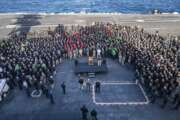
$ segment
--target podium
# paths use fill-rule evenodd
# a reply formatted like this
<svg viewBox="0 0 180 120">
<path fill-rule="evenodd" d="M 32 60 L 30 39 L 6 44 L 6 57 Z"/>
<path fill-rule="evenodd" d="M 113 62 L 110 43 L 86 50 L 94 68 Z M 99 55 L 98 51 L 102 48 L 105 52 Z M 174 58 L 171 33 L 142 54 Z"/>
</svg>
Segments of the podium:
<svg viewBox="0 0 180 120">
<path fill-rule="evenodd" d="M 94 65 L 94 61 L 93 57 L 88 57 L 88 65 Z"/>
<path fill-rule="evenodd" d="M 93 49 L 91 49 L 89 50 L 88 61 L 88 65 L 94 65 L 94 60 L 93 53 Z"/>
</svg>

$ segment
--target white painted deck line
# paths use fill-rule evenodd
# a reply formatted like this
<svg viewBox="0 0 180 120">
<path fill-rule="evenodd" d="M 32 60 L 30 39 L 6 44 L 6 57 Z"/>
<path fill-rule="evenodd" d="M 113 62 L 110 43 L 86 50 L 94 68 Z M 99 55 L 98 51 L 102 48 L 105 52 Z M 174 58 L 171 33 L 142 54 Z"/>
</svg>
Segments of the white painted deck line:
<svg viewBox="0 0 180 120">
<path fill-rule="evenodd" d="M 139 86 L 146 100 L 145 102 L 127 102 L 129 101 L 125 102 L 96 102 L 95 87 L 95 86 L 93 83 L 92 88 L 92 97 L 93 103 L 95 103 L 97 105 L 105 105 L 109 106 L 110 105 L 126 106 L 129 105 L 127 106 L 136 105 L 134 106 L 141 105 L 145 105 L 149 104 L 149 100 L 144 90 L 141 85 L 139 85 L 137 81 L 135 83 L 129 82 L 122 83 L 118 83 L 104 82 L 100 84 L 105 85 L 114 85 L 112 84 L 117 85 L 133 85 L 131 84 L 138 85 Z"/>
<path fill-rule="evenodd" d="M 120 106 L 125 105 L 125 106 L 136 105 L 134 106 L 141 105 L 146 105 L 150 103 L 146 102 L 114 102 L 110 103 L 104 102 L 95 102 L 96 105 L 116 105 Z"/>
<path fill-rule="evenodd" d="M 96 100 L 95 99 L 95 92 L 94 83 L 92 86 L 92 95 L 93 103 L 97 104 Z"/>
<path fill-rule="evenodd" d="M 57 73 L 62 74 L 68 74 L 66 73 L 68 72 L 61 71 Z M 75 71 L 69 71 L 68 73 L 73 73 Z"/>
<path fill-rule="evenodd" d="M 132 82 L 103 82 L 100 84 L 105 85 L 130 85 L 135 84 L 136 86 L 136 83 Z"/>
<path fill-rule="evenodd" d="M 146 22 L 142 19 L 138 19 L 138 20 L 135 21 L 137 22 Z"/>
<path fill-rule="evenodd" d="M 137 83 L 137 84 L 140 88 L 148 104 L 149 102 L 150 104 L 150 101 L 148 97 L 141 84 Z"/>
<path fill-rule="evenodd" d="M 6 28 L 15 28 L 20 26 L 18 25 L 6 25 L 5 29 Z M 3 26 L 2 27 L 3 29 Z"/>
</svg>

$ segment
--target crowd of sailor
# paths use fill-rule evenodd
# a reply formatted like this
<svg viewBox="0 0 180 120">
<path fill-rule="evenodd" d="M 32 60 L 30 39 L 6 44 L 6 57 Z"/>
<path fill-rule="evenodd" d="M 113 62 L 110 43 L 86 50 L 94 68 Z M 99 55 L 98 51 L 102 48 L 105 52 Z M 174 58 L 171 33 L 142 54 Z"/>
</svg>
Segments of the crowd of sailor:
<svg viewBox="0 0 180 120">
<path fill-rule="evenodd" d="M 180 43 L 177 37 L 169 36 L 165 38 L 159 35 L 158 30 L 156 33 L 152 34 L 146 32 L 141 28 L 114 24 L 106 23 L 95 23 L 94 25 L 88 26 L 71 26 L 70 30 L 67 30 L 65 26 L 60 25 L 53 30 L 49 30 L 46 36 L 35 36 L 28 39 L 27 34 L 16 35 L 16 33 L 8 39 L 0 42 L 0 68 L 3 70 L 0 73 L 0 78 L 7 78 L 7 82 L 11 89 L 18 87 L 22 90 L 26 91 L 29 97 L 32 89 L 41 90 L 43 94 L 47 95 L 52 94 L 52 90 L 54 86 L 54 82 L 53 77 L 56 72 L 56 66 L 61 63 L 63 59 L 75 59 L 87 54 L 90 49 L 93 49 L 94 54 L 101 54 L 102 57 L 110 57 L 113 59 L 118 59 L 121 65 L 128 64 L 132 64 L 136 71 L 136 76 L 139 83 L 143 85 L 152 102 L 158 100 L 162 101 L 161 107 L 165 107 L 167 103 L 172 103 L 176 110 L 180 104 L 180 83 L 177 78 L 178 74 L 177 65 L 178 63 L 177 58 L 177 54 L 180 44 Z"/>
</svg>

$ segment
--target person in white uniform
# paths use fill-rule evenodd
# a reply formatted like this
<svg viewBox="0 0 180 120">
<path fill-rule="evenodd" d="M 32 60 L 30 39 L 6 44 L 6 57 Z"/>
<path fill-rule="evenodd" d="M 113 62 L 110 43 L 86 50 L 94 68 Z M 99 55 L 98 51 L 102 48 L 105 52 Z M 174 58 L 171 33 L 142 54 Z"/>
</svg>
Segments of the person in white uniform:
<svg viewBox="0 0 180 120">
<path fill-rule="evenodd" d="M 101 49 L 99 47 L 97 50 L 97 58 L 100 58 L 101 56 Z"/>
</svg>

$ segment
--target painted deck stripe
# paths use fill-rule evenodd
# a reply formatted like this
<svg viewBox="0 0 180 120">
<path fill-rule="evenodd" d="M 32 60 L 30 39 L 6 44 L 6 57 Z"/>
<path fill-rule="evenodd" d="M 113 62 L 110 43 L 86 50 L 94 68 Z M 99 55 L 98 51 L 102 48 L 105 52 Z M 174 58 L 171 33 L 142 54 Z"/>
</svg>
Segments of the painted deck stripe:
<svg viewBox="0 0 180 120">
<path fill-rule="evenodd" d="M 129 101 L 125 102 L 96 102 L 95 87 L 93 83 L 92 90 L 92 97 L 93 103 L 95 103 L 97 105 L 103 105 L 101 106 L 106 105 L 108 106 L 113 105 L 120 105 L 118 106 L 125 105 L 123 106 L 130 105 L 128 106 L 135 105 L 145 105 L 149 104 L 149 100 L 144 90 L 140 84 L 139 85 L 137 81 L 134 83 L 130 82 L 120 83 L 115 83 L 105 82 L 100 84 L 107 85 L 133 85 L 131 84 L 138 85 L 140 87 L 142 94 L 143 92 L 143 96 L 144 96 L 146 101 L 144 102 L 127 102 Z"/>
</svg>

